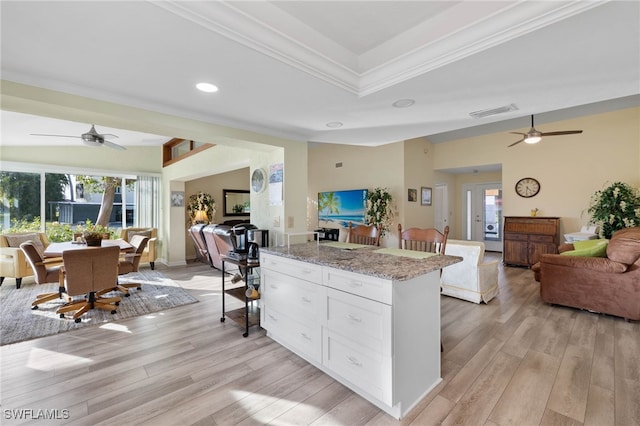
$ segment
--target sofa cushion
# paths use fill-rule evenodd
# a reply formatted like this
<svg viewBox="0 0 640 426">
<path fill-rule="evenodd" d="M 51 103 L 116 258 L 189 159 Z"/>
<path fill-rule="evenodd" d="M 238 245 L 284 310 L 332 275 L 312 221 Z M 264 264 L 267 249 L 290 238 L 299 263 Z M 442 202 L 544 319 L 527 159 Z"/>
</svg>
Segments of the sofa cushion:
<svg viewBox="0 0 640 426">
<path fill-rule="evenodd" d="M 635 227 L 633 228 L 626 228 L 615 232 L 612 237 L 607 248 L 607 257 L 611 260 L 629 265 L 633 264 L 640 259 L 640 227 Z"/>
<path fill-rule="evenodd" d="M 543 269 L 545 264 L 556 265 L 571 268 L 587 269 L 605 273 L 624 273 L 628 270 L 628 265 L 607 258 L 589 257 L 564 256 L 553 254 L 543 254 L 540 258 L 540 269 Z"/>
<path fill-rule="evenodd" d="M 574 250 L 564 251 L 559 254 L 563 255 L 575 256 L 588 257 L 606 257 L 607 253 L 607 248 L 609 240 L 605 239 L 593 239 L 595 240 L 575 241 L 573 242 Z"/>
<path fill-rule="evenodd" d="M 21 244 L 27 241 L 32 241 L 34 244 L 41 257 L 44 257 L 44 250 L 45 248 L 40 237 L 38 233 L 23 233 L 19 234 L 5 234 L 4 236 L 6 239 L 9 247 L 19 248 Z"/>
<path fill-rule="evenodd" d="M 43 247 L 42 241 L 37 233 L 25 233 L 21 234 L 6 234 L 4 235 L 7 241 L 9 247 L 18 247 L 24 242 L 31 240 L 37 246 Z"/>
</svg>

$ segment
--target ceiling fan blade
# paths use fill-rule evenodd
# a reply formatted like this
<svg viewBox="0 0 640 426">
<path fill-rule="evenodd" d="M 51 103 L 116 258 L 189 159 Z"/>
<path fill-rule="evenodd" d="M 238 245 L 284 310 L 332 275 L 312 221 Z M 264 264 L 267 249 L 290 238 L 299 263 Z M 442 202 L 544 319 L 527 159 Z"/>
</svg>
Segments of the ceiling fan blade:
<svg viewBox="0 0 640 426">
<path fill-rule="evenodd" d="M 65 135 L 44 134 L 31 134 L 29 135 L 40 136 L 57 137 L 61 137 L 76 138 L 80 138 L 79 136 Z"/>
<path fill-rule="evenodd" d="M 126 148 L 125 147 L 114 143 L 107 140 L 103 140 L 103 142 L 102 142 L 104 145 L 117 150 L 126 150 Z"/>
<path fill-rule="evenodd" d="M 118 138 L 118 136 L 113 134 L 99 134 L 99 136 L 104 137 L 113 137 Z"/>
<path fill-rule="evenodd" d="M 528 133 L 516 132 L 508 132 L 511 134 L 516 134 L 526 136 L 527 134 Z"/>
<path fill-rule="evenodd" d="M 524 139 L 521 139 L 507 146 L 510 147 L 511 147 L 520 143 L 524 141 L 526 139 L 522 138 Z"/>
<path fill-rule="evenodd" d="M 544 132 L 540 134 L 543 136 L 550 136 L 563 135 L 576 134 L 580 134 L 584 131 L 580 130 L 572 130 L 568 131 L 562 131 L 548 132 Z"/>
</svg>

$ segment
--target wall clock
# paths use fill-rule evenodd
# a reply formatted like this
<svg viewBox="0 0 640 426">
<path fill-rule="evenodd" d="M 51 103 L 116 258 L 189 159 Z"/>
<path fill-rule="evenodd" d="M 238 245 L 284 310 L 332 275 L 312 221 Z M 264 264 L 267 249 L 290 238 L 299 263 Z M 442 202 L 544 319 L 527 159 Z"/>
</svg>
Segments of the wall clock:
<svg viewBox="0 0 640 426">
<path fill-rule="evenodd" d="M 520 179 L 515 186 L 516 193 L 522 197 L 529 198 L 537 195 L 540 190 L 540 183 L 536 179 L 529 177 Z"/>
<path fill-rule="evenodd" d="M 266 179 L 265 172 L 261 169 L 255 169 L 252 174 L 251 181 L 251 187 L 253 191 L 259 193 L 264 189 L 266 183 Z"/>
</svg>

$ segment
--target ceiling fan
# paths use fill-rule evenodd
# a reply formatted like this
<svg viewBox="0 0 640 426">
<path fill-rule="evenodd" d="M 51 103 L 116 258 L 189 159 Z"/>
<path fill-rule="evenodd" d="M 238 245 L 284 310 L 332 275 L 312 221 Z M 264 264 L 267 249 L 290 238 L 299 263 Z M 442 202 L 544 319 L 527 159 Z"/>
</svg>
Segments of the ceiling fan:
<svg viewBox="0 0 640 426">
<path fill-rule="evenodd" d="M 114 149 L 121 150 L 126 150 L 125 147 L 117 144 L 105 139 L 105 137 L 113 137 L 117 138 L 118 136 L 111 134 L 101 134 L 96 131 L 94 124 L 89 131 L 80 135 L 81 136 L 65 135 L 41 134 L 31 134 L 33 135 L 40 136 L 61 137 L 78 138 L 82 139 L 83 143 L 88 146 L 96 147 L 103 146 L 107 146 Z"/>
<path fill-rule="evenodd" d="M 531 129 L 527 133 L 517 132 L 511 132 L 509 133 L 521 135 L 524 137 L 508 146 L 511 147 L 522 142 L 530 144 L 534 144 L 539 142 L 544 136 L 554 136 L 563 135 L 578 134 L 582 133 L 582 130 L 554 131 L 556 132 L 540 132 L 534 128 L 534 117 L 535 116 L 531 115 Z"/>
</svg>

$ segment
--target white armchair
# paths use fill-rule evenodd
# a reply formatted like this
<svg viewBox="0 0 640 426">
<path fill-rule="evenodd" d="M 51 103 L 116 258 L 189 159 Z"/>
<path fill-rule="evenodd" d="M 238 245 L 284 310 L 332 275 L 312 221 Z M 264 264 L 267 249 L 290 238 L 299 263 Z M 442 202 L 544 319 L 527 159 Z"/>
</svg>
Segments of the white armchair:
<svg viewBox="0 0 640 426">
<path fill-rule="evenodd" d="M 442 294 L 462 299 L 476 303 L 483 301 L 487 303 L 499 293 L 498 281 L 498 260 L 484 262 L 485 247 L 483 242 L 455 240 L 448 239 L 445 254 L 463 257 L 463 261 L 453 265 L 443 268 L 441 276 L 441 282 Z"/>
</svg>

